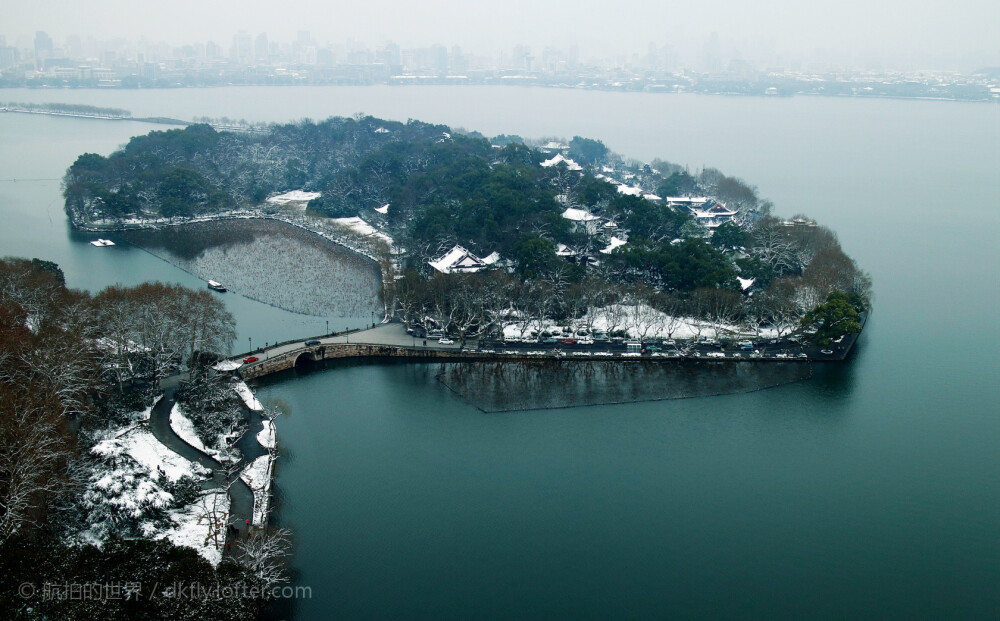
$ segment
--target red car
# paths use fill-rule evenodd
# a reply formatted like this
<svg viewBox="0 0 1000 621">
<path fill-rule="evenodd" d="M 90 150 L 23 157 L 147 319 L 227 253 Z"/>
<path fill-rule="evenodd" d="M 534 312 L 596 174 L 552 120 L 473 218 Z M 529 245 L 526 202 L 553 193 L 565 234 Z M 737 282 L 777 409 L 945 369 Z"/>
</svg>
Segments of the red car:
<svg viewBox="0 0 1000 621">
<path fill-rule="evenodd" d="M 243 361 L 244 364 L 247 364 L 255 362 L 259 360 L 260 359 L 256 356 L 247 356 Z"/>
<path fill-rule="evenodd" d="M 572 338 L 566 338 L 568 339 L 564 339 L 560 340 L 560 343 L 565 344 L 576 344 L 576 340 Z"/>
</svg>

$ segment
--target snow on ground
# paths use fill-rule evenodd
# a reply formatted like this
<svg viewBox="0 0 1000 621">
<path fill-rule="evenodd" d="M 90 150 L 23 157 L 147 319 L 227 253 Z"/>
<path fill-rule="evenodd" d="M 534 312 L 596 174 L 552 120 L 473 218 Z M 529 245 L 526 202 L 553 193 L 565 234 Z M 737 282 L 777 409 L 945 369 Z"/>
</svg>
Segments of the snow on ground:
<svg viewBox="0 0 1000 621">
<path fill-rule="evenodd" d="M 626 244 L 627 242 L 616 237 L 612 236 L 609 245 L 598 252 L 605 254 L 610 254 L 618 247 Z"/>
<path fill-rule="evenodd" d="M 585 318 L 570 322 L 571 332 L 587 327 L 591 322 L 594 332 L 624 331 L 632 338 L 660 338 L 689 339 L 716 335 L 712 322 L 686 317 L 673 317 L 641 303 L 640 305 L 615 305 L 594 309 Z M 536 321 L 511 323 L 503 326 L 504 338 L 522 338 L 533 330 L 539 333 L 567 324 L 547 320 L 543 322 Z M 749 330 L 735 325 L 725 324 L 720 326 L 720 333 L 747 334 Z M 778 332 L 772 328 L 761 328 L 759 337 L 775 338 Z"/>
<path fill-rule="evenodd" d="M 241 478 L 249 485 L 254 494 L 254 504 L 253 525 L 263 525 L 268 513 L 272 478 L 271 478 L 273 463 L 269 455 L 264 455 L 254 460 L 241 474 Z"/>
<path fill-rule="evenodd" d="M 193 503 L 182 509 L 170 511 L 170 517 L 175 526 L 156 538 L 166 538 L 176 545 L 193 548 L 213 565 L 218 565 L 221 559 L 226 536 L 226 525 L 231 504 L 226 491 L 209 491 Z"/>
<path fill-rule="evenodd" d="M 263 428 L 256 436 L 259 443 L 264 447 L 270 449 L 275 447 L 276 439 L 276 434 L 274 422 L 269 420 L 263 420 Z"/>
<path fill-rule="evenodd" d="M 250 410 L 257 411 L 263 411 L 263 406 L 256 398 L 246 383 L 242 381 L 239 381 L 234 384 L 234 389 Z"/>
<path fill-rule="evenodd" d="M 268 198 L 265 202 L 278 205 L 285 205 L 289 203 L 307 203 L 312 199 L 320 197 L 322 193 L 316 192 L 307 192 L 299 190 L 295 190 L 286 193 Z"/>
<path fill-rule="evenodd" d="M 223 460 L 223 452 L 216 448 L 206 446 L 198 435 L 191 420 L 187 418 L 181 409 L 179 404 L 175 403 L 170 414 L 170 426 L 181 439 L 192 446 L 217 459 Z M 218 446 L 221 446 L 225 440 L 225 436 L 221 436 L 218 440 Z"/>
<path fill-rule="evenodd" d="M 169 481 L 176 481 L 186 476 L 196 479 L 210 475 L 211 471 L 178 455 L 159 442 L 145 425 L 140 422 L 110 434 L 90 450 L 94 453 L 109 459 L 107 469 L 97 472 L 85 494 L 92 510 L 112 515 L 123 512 L 140 519 L 151 510 L 167 508 L 173 501 L 172 495 L 162 489 L 157 482 L 161 474 Z M 171 526 L 167 531 L 150 519 L 139 525 L 145 537 L 167 538 L 177 545 L 191 547 L 215 565 L 221 560 L 221 547 L 224 543 L 226 518 L 229 512 L 229 500 L 226 491 L 208 492 L 186 508 L 169 510 Z M 79 534 L 83 540 L 100 545 L 109 534 L 109 522 L 100 520 Z M 148 420 L 151 407 L 136 415 L 137 419 Z"/>
<path fill-rule="evenodd" d="M 155 479 L 161 470 L 169 481 L 176 481 L 185 476 L 197 478 L 210 475 L 210 471 L 201 465 L 190 462 L 161 444 L 146 427 L 137 425 L 129 428 L 110 438 L 104 440 L 93 447 L 92 451 L 100 455 L 111 457 L 127 454 L 149 471 L 151 478 Z"/>
<path fill-rule="evenodd" d="M 373 236 L 382 239 L 391 246 L 394 240 L 391 237 L 379 231 L 359 217 L 351 217 L 347 218 L 335 218 L 330 221 L 341 226 L 348 228 L 361 235 L 370 237 Z"/>
<path fill-rule="evenodd" d="M 379 207 L 374 208 L 375 211 L 381 214 L 386 215 L 391 204 L 387 203 Z"/>
<path fill-rule="evenodd" d="M 196 432 L 192 421 L 186 417 L 180 409 L 180 405 L 175 403 L 170 413 L 170 417 L 169 421 L 171 427 L 179 437 L 187 443 L 203 452 L 209 452 Z"/>
</svg>

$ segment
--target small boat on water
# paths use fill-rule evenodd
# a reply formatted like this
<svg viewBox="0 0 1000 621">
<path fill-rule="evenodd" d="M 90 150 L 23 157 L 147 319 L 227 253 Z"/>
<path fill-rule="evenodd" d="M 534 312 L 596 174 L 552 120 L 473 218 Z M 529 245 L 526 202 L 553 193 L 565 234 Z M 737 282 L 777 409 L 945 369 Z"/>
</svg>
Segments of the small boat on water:
<svg viewBox="0 0 1000 621">
<path fill-rule="evenodd" d="M 97 247 L 113 246 L 116 244 L 112 241 L 107 239 L 99 239 L 90 242 L 90 244 Z"/>
<path fill-rule="evenodd" d="M 222 284 L 213 280 L 208 280 L 207 282 L 208 288 L 218 292 L 225 292 L 227 291 L 226 287 Z"/>
</svg>

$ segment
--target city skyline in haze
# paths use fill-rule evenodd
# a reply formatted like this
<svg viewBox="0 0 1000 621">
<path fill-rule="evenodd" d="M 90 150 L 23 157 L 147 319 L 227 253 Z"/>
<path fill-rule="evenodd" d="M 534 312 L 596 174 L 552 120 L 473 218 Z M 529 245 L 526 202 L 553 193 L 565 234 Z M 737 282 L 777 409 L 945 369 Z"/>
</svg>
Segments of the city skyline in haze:
<svg viewBox="0 0 1000 621">
<path fill-rule="evenodd" d="M 629 58 L 656 50 L 668 50 L 675 65 L 705 69 L 706 59 L 741 60 L 761 67 L 819 64 L 849 68 L 971 70 L 1000 64 L 1000 41 L 995 35 L 995 25 L 1000 22 L 1000 4 L 981 0 L 965 0 L 919 7 L 899 0 L 801 3 L 790 0 L 774 0 L 753 4 L 731 0 L 713 0 L 658 3 L 632 1 L 609 3 L 590 0 L 534 2 L 515 0 L 502 4 L 448 0 L 427 0 L 419 4 L 382 1 L 364 3 L 274 2 L 222 0 L 208 3 L 183 0 L 134 3 L 113 0 L 96 5 L 57 0 L 8 10 L 0 31 L 9 45 L 31 49 L 37 31 L 47 32 L 57 46 L 103 44 L 117 40 L 175 47 L 213 42 L 228 53 L 235 35 L 241 30 L 254 36 L 264 32 L 271 41 L 291 43 L 305 30 L 317 46 L 380 47 L 390 41 L 402 47 L 459 46 L 468 52 L 494 59 L 518 45 L 540 54 L 544 48 L 578 49 L 581 60 L 600 58 Z"/>
</svg>

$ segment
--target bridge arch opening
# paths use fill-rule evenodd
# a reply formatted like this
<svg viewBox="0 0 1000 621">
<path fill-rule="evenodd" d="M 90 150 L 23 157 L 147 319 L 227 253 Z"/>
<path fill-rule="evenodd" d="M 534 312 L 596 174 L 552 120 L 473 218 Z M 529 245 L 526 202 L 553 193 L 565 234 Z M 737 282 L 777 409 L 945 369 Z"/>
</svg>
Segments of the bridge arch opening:
<svg viewBox="0 0 1000 621">
<path fill-rule="evenodd" d="M 297 369 L 308 369 L 313 367 L 322 360 L 322 355 L 318 352 L 308 351 L 304 351 L 297 356 L 294 362 L 293 367 Z"/>
</svg>

